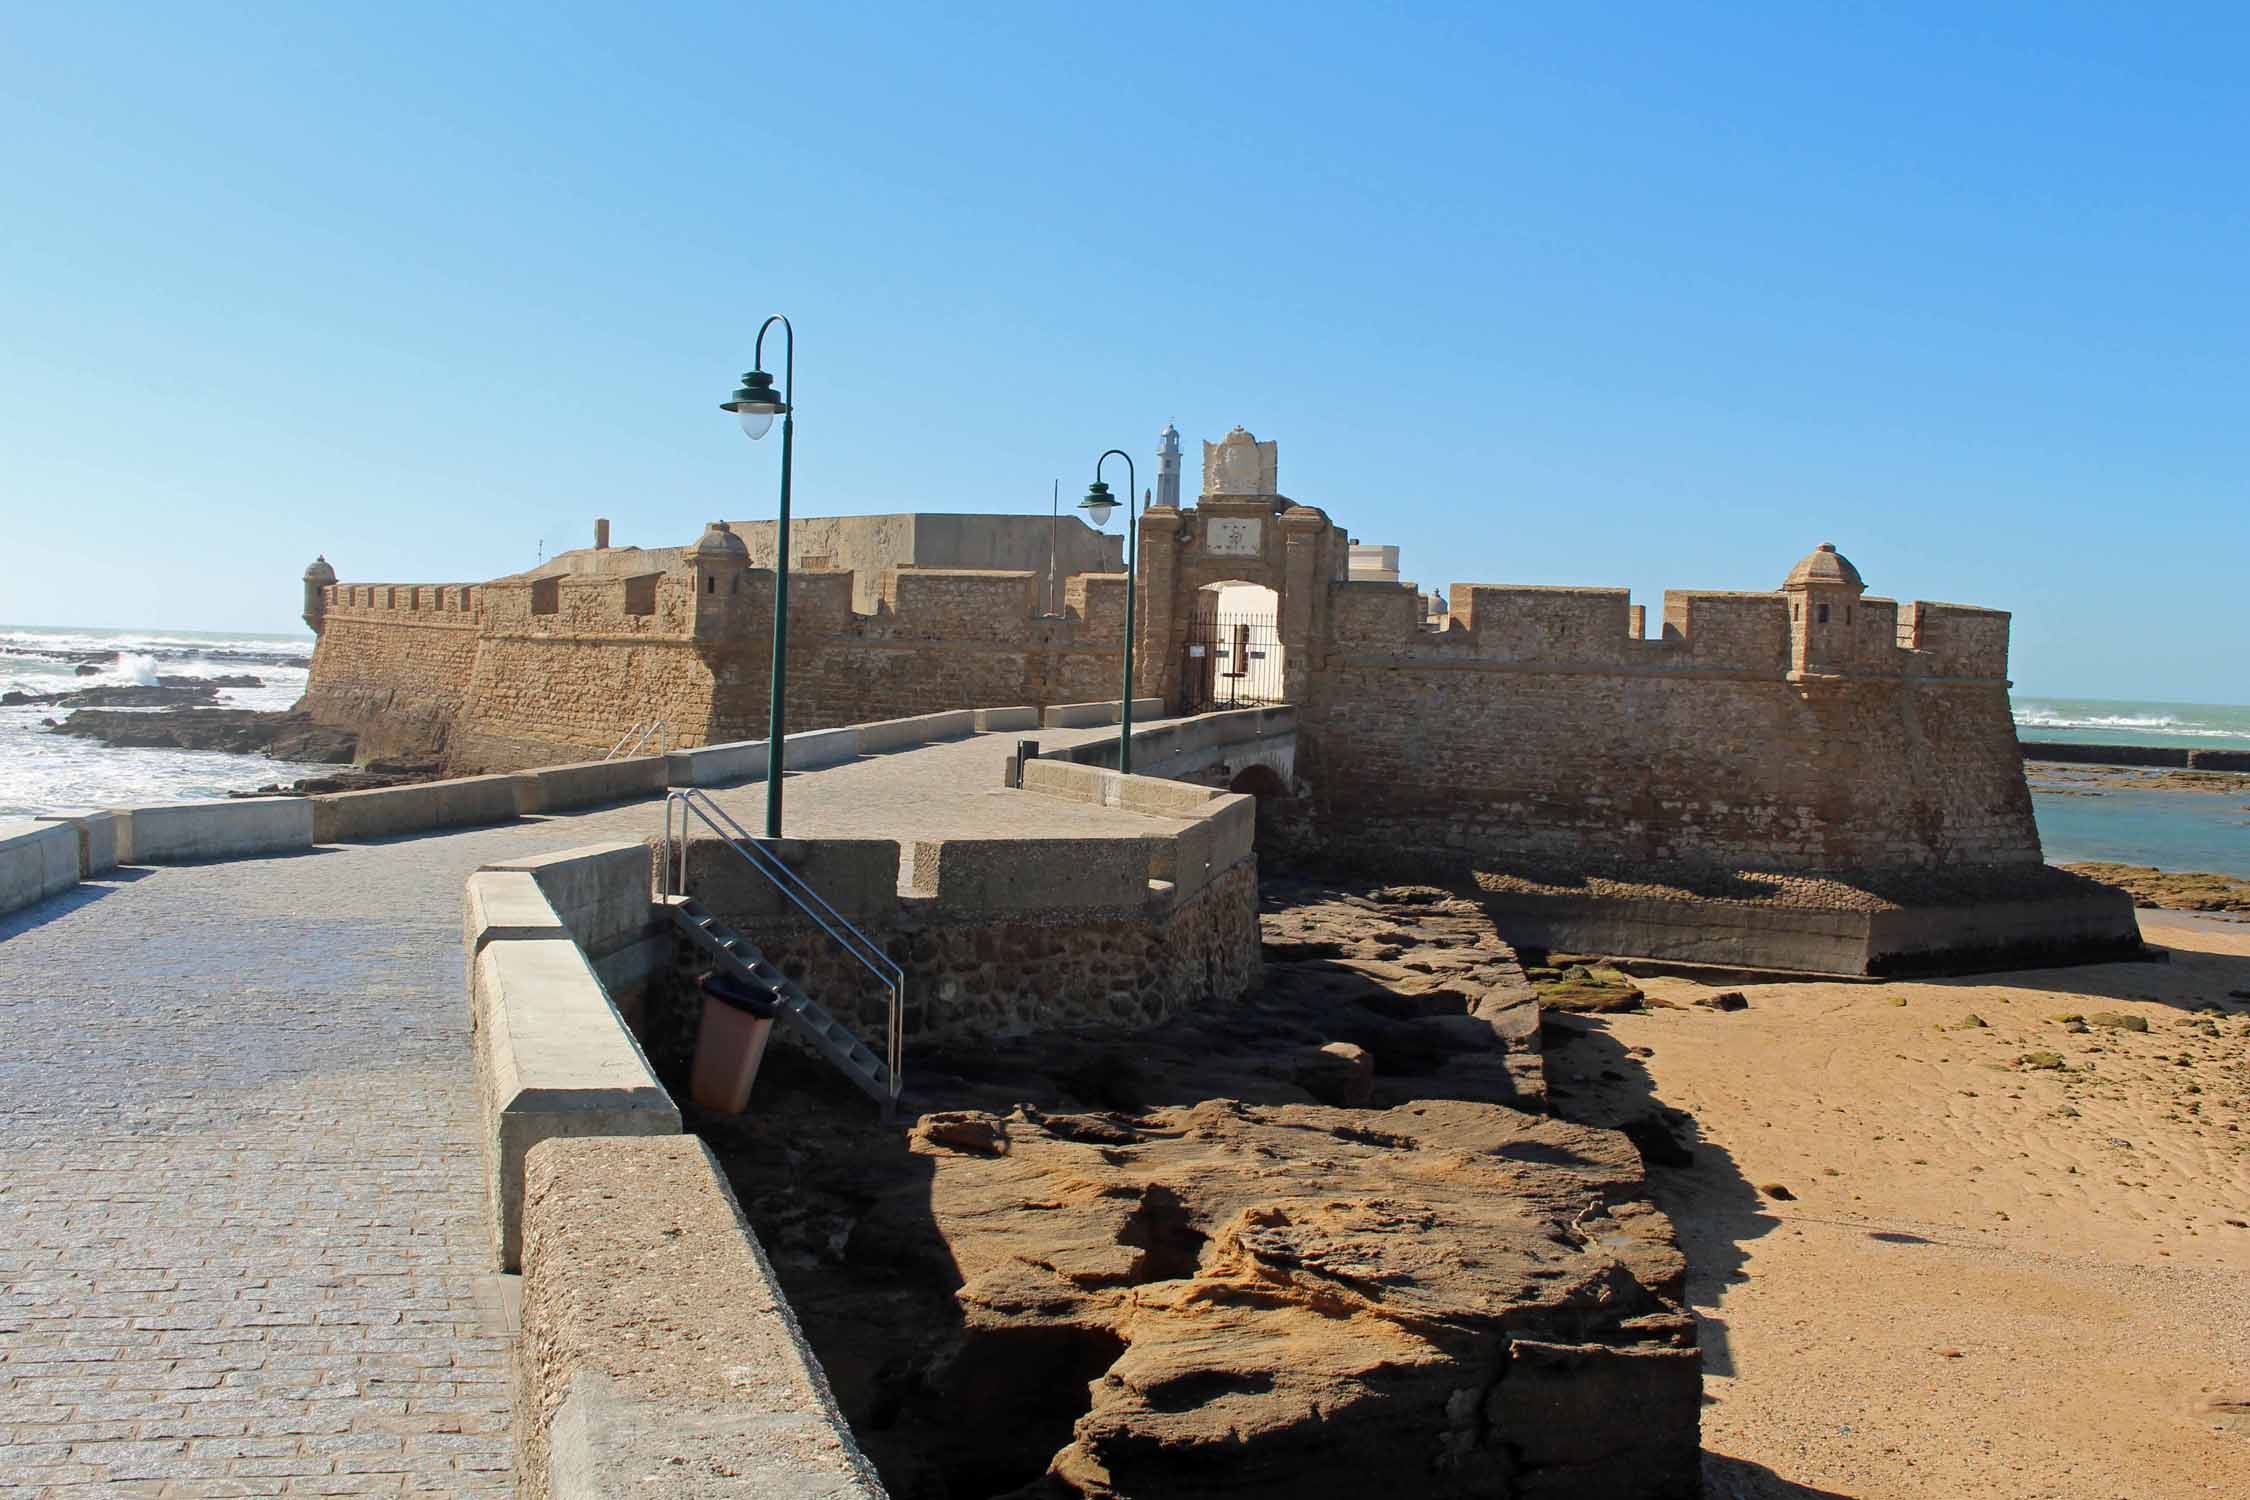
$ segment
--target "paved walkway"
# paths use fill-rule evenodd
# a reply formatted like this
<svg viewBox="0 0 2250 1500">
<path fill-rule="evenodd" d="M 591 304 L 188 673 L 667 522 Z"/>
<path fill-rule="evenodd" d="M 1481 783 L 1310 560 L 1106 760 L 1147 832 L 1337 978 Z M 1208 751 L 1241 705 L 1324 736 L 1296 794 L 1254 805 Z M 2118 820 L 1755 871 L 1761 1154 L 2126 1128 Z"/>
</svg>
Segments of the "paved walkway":
<svg viewBox="0 0 2250 1500">
<path fill-rule="evenodd" d="M 460 884 L 482 863 L 659 830 L 657 802 L 265 859 L 127 871 L 0 919 L 0 1497 L 512 1493 L 510 1351 L 488 1247 L 459 955 Z M 979 833 L 1019 837 L 1162 831 L 1170 822 L 1001 791 L 1000 768 L 1017 735 L 987 735 L 790 777 L 789 832 L 907 838 Z M 717 793 L 748 826 L 761 826 L 762 785 Z M 1113 730 L 1039 732 L 1050 746 L 1101 737 Z"/>
</svg>

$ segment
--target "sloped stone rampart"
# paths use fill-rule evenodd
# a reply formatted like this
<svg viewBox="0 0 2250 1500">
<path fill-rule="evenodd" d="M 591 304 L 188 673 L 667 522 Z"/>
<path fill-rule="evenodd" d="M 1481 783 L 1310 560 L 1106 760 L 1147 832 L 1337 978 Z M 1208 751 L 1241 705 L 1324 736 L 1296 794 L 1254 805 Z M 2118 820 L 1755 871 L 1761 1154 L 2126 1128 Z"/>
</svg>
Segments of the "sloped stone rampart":
<svg viewBox="0 0 2250 1500">
<path fill-rule="evenodd" d="M 520 1343 L 520 1491 L 526 1500 L 620 1500 L 660 1493 L 669 1500 L 784 1496 L 804 1500 L 881 1500 L 884 1491 L 854 1442 L 768 1263 L 707 1147 L 691 1136 L 550 1140 L 530 1152 L 524 1214 L 524 1295 Z"/>
</svg>

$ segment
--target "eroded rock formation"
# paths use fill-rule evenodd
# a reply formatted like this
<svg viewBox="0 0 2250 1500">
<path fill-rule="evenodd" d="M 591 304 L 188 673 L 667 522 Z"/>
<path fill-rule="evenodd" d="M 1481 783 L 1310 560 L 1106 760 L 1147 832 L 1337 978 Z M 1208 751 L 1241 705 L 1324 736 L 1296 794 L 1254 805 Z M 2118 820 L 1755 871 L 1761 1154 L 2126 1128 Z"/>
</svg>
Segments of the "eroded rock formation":
<svg viewBox="0 0 2250 1500">
<path fill-rule="evenodd" d="M 1625 1136 L 1546 1118 L 1535 993 L 1477 904 L 1428 888 L 1268 887 L 1265 987 L 1241 1005 L 1190 1012 L 1143 1030 L 1095 1029 L 917 1050 L 909 1074 L 916 1125 L 907 1143 L 782 1048 L 770 1055 L 752 1116 L 694 1122 L 722 1157 L 857 1434 L 895 1494 L 913 1500 L 1168 1500 L 1172 1497 L 1595 1496 L 1658 1500 L 1695 1494 L 1700 1368 L 1670 1224 L 1646 1202 L 1640 1154 Z"/>
<path fill-rule="evenodd" d="M 1092 1374 L 1089 1405 L 1027 1496 L 1182 1497 L 1262 1494 L 1360 1499 L 1389 1488 L 1421 1495 L 1687 1496 L 1694 1493 L 1700 1383 L 1692 1323 L 1679 1304 L 1684 1265 L 1666 1220 L 1640 1199 L 1640 1159 L 1623 1138 L 1476 1102 L 1428 1101 L 1377 1112 L 1216 1101 L 1144 1115 L 972 1115 L 924 1121 L 912 1149 L 934 1158 L 929 1204 L 962 1277 L 958 1341 L 929 1372 L 940 1412 L 966 1388 L 1038 1397 L 1074 1354 Z M 990 1441 L 927 1418 L 933 1448 Z"/>
</svg>

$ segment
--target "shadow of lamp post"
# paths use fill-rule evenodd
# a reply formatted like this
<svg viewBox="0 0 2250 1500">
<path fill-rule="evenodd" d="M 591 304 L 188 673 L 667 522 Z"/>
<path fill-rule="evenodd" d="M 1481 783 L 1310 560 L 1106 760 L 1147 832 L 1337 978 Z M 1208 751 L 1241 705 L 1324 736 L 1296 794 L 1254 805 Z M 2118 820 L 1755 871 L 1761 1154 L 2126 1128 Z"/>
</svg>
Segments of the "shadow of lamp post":
<svg viewBox="0 0 2250 1500">
<path fill-rule="evenodd" d="M 793 328 L 785 317 L 776 313 L 761 325 L 754 348 L 753 369 L 742 376 L 742 385 L 721 408 L 737 414 L 743 433 L 753 441 L 764 438 L 777 414 L 782 417 L 780 484 L 775 560 L 776 574 L 770 687 L 765 837 L 776 840 L 781 836 L 783 802 L 789 543 L 793 430 Z M 763 337 L 778 322 L 785 332 L 784 381 L 780 394 L 775 393 L 772 377 L 763 369 Z"/>
</svg>

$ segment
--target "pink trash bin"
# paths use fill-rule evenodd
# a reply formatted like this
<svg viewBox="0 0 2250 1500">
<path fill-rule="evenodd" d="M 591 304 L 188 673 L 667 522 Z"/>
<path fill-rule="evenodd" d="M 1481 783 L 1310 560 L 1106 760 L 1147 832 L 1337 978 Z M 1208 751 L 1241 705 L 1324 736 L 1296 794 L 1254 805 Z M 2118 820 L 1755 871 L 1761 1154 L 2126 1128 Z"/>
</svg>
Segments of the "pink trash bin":
<svg viewBox="0 0 2250 1500">
<path fill-rule="evenodd" d="M 699 982 L 702 1006 L 690 1083 L 693 1103 L 710 1111 L 740 1115 L 746 1107 L 778 1009 L 777 999 L 724 973 L 713 972 Z"/>
</svg>

